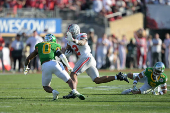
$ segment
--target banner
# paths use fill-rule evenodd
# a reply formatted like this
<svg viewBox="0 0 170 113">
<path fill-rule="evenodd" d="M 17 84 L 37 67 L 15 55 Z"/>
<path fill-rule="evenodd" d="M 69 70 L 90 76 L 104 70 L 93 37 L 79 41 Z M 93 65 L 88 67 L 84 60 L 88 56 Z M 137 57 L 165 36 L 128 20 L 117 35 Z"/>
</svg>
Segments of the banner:
<svg viewBox="0 0 170 113">
<path fill-rule="evenodd" d="M 167 5 L 149 5 L 148 3 L 147 7 L 146 18 L 146 27 L 152 29 L 170 29 L 170 7 Z"/>
<path fill-rule="evenodd" d="M 49 33 L 57 34 L 61 34 L 62 33 L 61 28 L 62 20 L 60 19 L 55 19 L 51 18 L 49 19 L 31 18 L 0 18 L 0 33 L 5 34 L 3 33 L 8 34 L 12 34 L 16 33 L 14 34 L 21 32 L 23 30 L 29 31 L 31 32 L 35 30 L 38 30 L 36 31 L 40 34 L 45 32 L 43 31 L 47 28 Z"/>
</svg>

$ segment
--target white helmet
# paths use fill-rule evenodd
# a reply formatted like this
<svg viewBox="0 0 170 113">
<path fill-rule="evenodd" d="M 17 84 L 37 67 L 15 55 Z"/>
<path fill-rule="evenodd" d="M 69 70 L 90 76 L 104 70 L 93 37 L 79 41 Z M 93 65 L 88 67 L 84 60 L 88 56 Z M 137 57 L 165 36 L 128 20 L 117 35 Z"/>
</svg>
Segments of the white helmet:
<svg viewBox="0 0 170 113">
<path fill-rule="evenodd" d="M 48 34 L 44 37 L 44 41 L 47 42 L 56 42 L 56 37 L 52 34 Z"/>
<path fill-rule="evenodd" d="M 72 34 L 73 38 L 76 38 L 77 35 L 80 34 L 80 27 L 76 24 L 70 24 L 68 27 L 68 31 Z"/>
<path fill-rule="evenodd" d="M 163 73 L 165 69 L 165 65 L 161 62 L 158 62 L 154 65 L 153 70 L 153 74 L 155 78 L 156 81 L 158 77 Z"/>
</svg>

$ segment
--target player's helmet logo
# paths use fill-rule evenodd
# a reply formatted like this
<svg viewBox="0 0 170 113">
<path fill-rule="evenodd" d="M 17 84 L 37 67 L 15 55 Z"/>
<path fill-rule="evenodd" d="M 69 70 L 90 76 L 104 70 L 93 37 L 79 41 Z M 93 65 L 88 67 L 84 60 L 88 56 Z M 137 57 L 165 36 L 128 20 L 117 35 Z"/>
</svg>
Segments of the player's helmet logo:
<svg viewBox="0 0 170 113">
<path fill-rule="evenodd" d="M 56 37 L 52 34 L 48 34 L 44 37 L 44 41 L 47 42 L 56 42 Z"/>
<path fill-rule="evenodd" d="M 80 29 L 78 25 L 76 24 L 72 24 L 68 26 L 68 31 L 72 34 L 73 38 L 76 38 L 77 35 L 80 34 Z"/>
<path fill-rule="evenodd" d="M 153 74 L 156 78 L 156 79 L 163 73 L 165 69 L 165 65 L 161 62 L 158 62 L 154 65 L 153 70 Z"/>
</svg>

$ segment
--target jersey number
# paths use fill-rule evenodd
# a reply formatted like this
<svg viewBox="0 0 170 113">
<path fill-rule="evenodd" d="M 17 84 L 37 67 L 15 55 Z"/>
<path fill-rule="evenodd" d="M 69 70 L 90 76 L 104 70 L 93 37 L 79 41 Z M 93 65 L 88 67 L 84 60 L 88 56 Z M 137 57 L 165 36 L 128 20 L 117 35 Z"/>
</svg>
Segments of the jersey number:
<svg viewBox="0 0 170 113">
<path fill-rule="evenodd" d="M 75 51 L 78 56 L 81 55 L 80 52 L 77 51 L 79 50 L 78 47 L 76 45 L 72 45 L 72 49 L 73 47 Z"/>
<path fill-rule="evenodd" d="M 49 43 L 45 43 L 43 46 L 43 54 L 49 54 L 51 51 L 51 44 Z"/>
</svg>

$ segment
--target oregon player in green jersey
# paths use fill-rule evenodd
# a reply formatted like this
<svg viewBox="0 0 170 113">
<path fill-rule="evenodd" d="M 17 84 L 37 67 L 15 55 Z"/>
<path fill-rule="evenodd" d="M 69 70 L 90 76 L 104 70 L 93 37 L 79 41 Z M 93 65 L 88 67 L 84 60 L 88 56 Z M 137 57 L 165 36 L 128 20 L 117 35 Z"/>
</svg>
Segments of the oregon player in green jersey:
<svg viewBox="0 0 170 113">
<path fill-rule="evenodd" d="M 132 73 L 124 74 L 124 76 L 126 76 L 131 79 L 134 79 L 133 86 L 133 88 L 132 89 L 128 89 L 122 92 L 122 94 L 128 94 L 132 92 L 134 94 L 146 94 L 150 92 L 151 90 L 154 95 L 162 95 L 167 93 L 167 85 L 166 83 L 168 79 L 164 72 L 165 68 L 165 65 L 161 62 L 157 62 L 154 66 L 153 68 L 147 68 L 143 71 L 140 73 Z M 137 89 L 136 85 L 137 85 L 138 81 L 139 82 L 145 83 L 144 84 L 141 88 Z M 157 94 L 154 90 L 159 86 L 160 86 L 162 90 L 163 91 L 158 91 L 158 92 Z"/>
<path fill-rule="evenodd" d="M 84 100 L 85 98 L 83 95 L 78 92 L 73 84 L 73 82 L 69 75 L 64 68 L 63 64 L 60 62 L 55 60 L 55 58 L 56 56 L 60 58 L 62 61 L 67 67 L 70 72 L 72 71 L 72 69 L 69 64 L 67 58 L 66 60 L 66 56 L 59 50 L 61 50 L 61 46 L 60 45 L 56 43 L 56 38 L 55 36 L 51 34 L 47 34 L 44 39 L 44 42 L 38 43 L 39 44 L 35 45 L 35 49 L 27 58 L 25 62 L 24 70 L 24 74 L 27 74 L 28 70 L 29 70 L 28 65 L 31 59 L 32 59 L 37 55 L 39 55 L 42 67 L 41 66 L 42 74 L 42 85 L 45 91 L 53 94 L 53 100 L 57 99 L 58 97 L 59 92 L 50 87 L 51 80 L 52 78 L 52 74 L 54 74 L 61 79 L 67 83 L 74 93 L 75 96 L 81 98 L 79 99 Z"/>
</svg>

